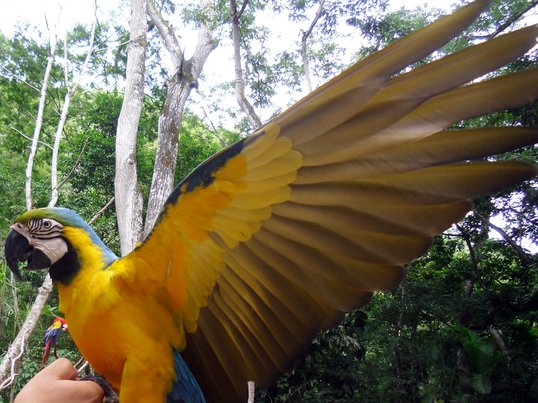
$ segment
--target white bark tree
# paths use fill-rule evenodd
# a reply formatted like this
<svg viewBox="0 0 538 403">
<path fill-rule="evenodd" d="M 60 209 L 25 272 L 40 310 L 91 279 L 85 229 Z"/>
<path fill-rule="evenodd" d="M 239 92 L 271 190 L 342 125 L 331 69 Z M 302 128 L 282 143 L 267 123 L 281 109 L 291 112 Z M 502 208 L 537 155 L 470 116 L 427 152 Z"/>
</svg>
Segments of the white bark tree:
<svg viewBox="0 0 538 403">
<path fill-rule="evenodd" d="M 241 109 L 246 115 L 251 129 L 255 129 L 261 126 L 262 122 L 256 113 L 253 107 L 246 97 L 245 92 L 245 82 L 241 62 L 241 47 L 240 43 L 241 39 L 240 23 L 240 19 L 249 3 L 249 0 L 245 0 L 240 10 L 238 10 L 236 0 L 230 0 L 231 20 L 231 28 L 234 53 L 235 75 L 235 93 L 236 99 Z"/>
<path fill-rule="evenodd" d="M 94 44 L 97 16 L 92 24 L 89 41 L 89 49 L 86 55 L 82 69 L 82 73 L 70 84 L 69 75 L 69 62 L 67 48 L 67 32 L 64 36 L 64 61 L 63 65 L 64 77 L 64 83 L 66 90 L 64 101 L 53 144 L 51 164 L 51 198 L 48 206 L 51 207 L 55 206 L 58 200 L 59 190 L 60 186 L 58 180 L 58 167 L 59 149 L 63 131 L 65 126 L 72 97 L 78 88 L 83 74 L 87 71 L 94 49 Z"/>
<path fill-rule="evenodd" d="M 197 81 L 208 57 L 216 46 L 216 42 L 213 38 L 211 28 L 205 20 L 201 21 L 195 51 L 190 59 L 186 59 L 177 37 L 173 29 L 156 8 L 153 0 L 147 0 L 147 11 L 150 18 L 157 28 L 164 45 L 170 56 L 173 65 L 167 81 L 167 92 L 162 111 L 159 118 L 157 151 L 149 197 L 144 232 L 147 237 L 153 226 L 167 198 L 173 189 L 178 151 L 178 142 L 180 129 L 184 108 L 192 89 L 197 86 Z M 209 0 L 200 0 L 201 5 L 209 20 L 211 20 L 213 9 L 213 2 Z"/>
<path fill-rule="evenodd" d="M 307 50 L 308 46 L 307 44 L 310 37 L 315 26 L 319 20 L 323 11 L 325 0 L 321 0 L 319 4 L 318 9 L 310 25 L 306 31 L 302 31 L 301 40 L 301 56 L 303 65 L 305 82 L 307 91 L 311 92 L 313 88 L 312 87 L 310 67 L 309 62 Z"/>
<path fill-rule="evenodd" d="M 136 150 L 137 135 L 144 96 L 144 81 L 147 38 L 146 0 L 131 0 L 130 40 L 128 46 L 126 80 L 124 98 L 118 122 L 116 142 L 115 196 L 117 217 L 120 239 L 120 245 L 122 256 L 131 251 L 142 236 L 142 214 L 143 200 L 138 185 L 137 177 Z"/>
<path fill-rule="evenodd" d="M 34 130 L 26 169 L 25 186 L 25 197 L 26 209 L 29 210 L 33 207 L 32 198 L 32 180 L 33 168 L 43 121 L 43 117 L 50 74 L 54 62 L 57 40 L 51 33 L 49 40 L 49 54 L 47 58 L 47 62 L 40 92 L 40 97 Z"/>
</svg>

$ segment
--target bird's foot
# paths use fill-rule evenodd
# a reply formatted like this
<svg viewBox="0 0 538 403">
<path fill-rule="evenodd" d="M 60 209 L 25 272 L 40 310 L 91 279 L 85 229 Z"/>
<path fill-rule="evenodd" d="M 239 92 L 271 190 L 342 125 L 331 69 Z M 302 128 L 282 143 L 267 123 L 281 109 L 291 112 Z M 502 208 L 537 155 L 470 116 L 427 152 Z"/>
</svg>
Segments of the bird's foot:
<svg viewBox="0 0 538 403">
<path fill-rule="evenodd" d="M 97 374 L 85 376 L 80 380 L 85 381 L 92 381 L 97 383 L 104 390 L 105 396 L 104 403 L 119 403 L 119 399 L 117 394 L 114 390 L 110 384 L 103 376 Z"/>
</svg>

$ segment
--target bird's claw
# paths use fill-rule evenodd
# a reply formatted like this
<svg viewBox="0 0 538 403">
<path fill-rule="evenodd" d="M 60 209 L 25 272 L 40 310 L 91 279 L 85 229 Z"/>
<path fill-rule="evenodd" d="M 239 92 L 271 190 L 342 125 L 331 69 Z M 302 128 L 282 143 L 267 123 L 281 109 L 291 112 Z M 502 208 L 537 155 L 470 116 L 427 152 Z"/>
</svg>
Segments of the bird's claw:
<svg viewBox="0 0 538 403">
<path fill-rule="evenodd" d="M 105 394 L 104 403 L 119 403 L 119 399 L 117 394 L 112 387 L 108 381 L 101 375 L 96 374 L 94 375 L 89 375 L 80 379 L 83 381 L 92 381 L 97 383 L 103 390 Z"/>
</svg>

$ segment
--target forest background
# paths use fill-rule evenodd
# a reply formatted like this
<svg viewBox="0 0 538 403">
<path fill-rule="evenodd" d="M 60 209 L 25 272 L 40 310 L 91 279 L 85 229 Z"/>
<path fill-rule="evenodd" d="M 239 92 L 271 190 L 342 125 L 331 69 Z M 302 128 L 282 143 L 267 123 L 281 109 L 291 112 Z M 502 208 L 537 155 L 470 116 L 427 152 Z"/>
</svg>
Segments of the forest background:
<svg viewBox="0 0 538 403">
<path fill-rule="evenodd" d="M 12 218 L 29 208 L 60 204 L 78 211 L 117 254 L 124 254 L 150 229 L 168 188 L 210 155 L 243 136 L 358 59 L 437 18 L 442 11 L 427 4 L 411 9 L 389 7 L 391 0 L 193 1 L 147 0 L 147 12 L 136 14 L 138 25 L 129 24 L 129 10 L 136 6 L 145 8 L 146 0 L 123 0 L 112 14 L 96 2 L 93 17 L 65 29 L 58 19 L 48 19 L 45 28 L 23 23 L 0 36 L 0 244 L 4 240 Z M 428 254 L 407 266 L 407 279 L 394 291 L 376 294 L 369 305 L 346 316 L 342 324 L 320 335 L 297 363 L 269 390 L 257 389 L 257 401 L 363 402 L 396 401 L 538 402 L 538 327 L 537 188 L 534 180 L 509 191 L 476 201 L 476 209 L 458 224 L 437 238 Z M 37 371 L 42 357 L 42 334 L 59 312 L 55 290 L 36 314 L 35 301 L 46 288 L 42 273 L 26 273 L 27 282 L 14 282 L 1 260 L 0 277 L 0 361 L 6 362 L 9 347 L 27 327 L 29 315 L 35 322 L 22 343 L 27 348 L 15 366 L 0 372 L 0 402 L 8 402 Z M 490 8 L 462 35 L 431 56 L 435 58 L 526 24 L 536 13 L 537 0 L 494 0 Z M 464 122 L 459 126 L 537 125 L 537 105 L 530 106 Z M 496 74 L 536 67 L 538 55 L 535 49 Z M 80 356 L 67 332 L 59 339 L 58 354 L 77 361 Z M 538 161 L 536 146 L 496 158 Z"/>
</svg>

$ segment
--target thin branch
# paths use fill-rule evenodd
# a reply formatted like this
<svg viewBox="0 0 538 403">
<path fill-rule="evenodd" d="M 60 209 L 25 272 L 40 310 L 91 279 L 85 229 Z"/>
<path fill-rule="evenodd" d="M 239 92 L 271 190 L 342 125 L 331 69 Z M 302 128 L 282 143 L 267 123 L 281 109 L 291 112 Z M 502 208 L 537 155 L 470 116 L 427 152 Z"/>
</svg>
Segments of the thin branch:
<svg viewBox="0 0 538 403">
<path fill-rule="evenodd" d="M 69 69 L 67 49 L 67 34 L 65 34 L 64 47 L 64 65 L 63 65 L 65 85 L 67 90 L 65 96 L 59 122 L 58 123 L 53 149 L 51 165 L 51 199 L 48 205 L 51 207 L 55 205 L 58 199 L 60 185 L 58 185 L 58 174 L 57 170 L 59 154 L 59 148 L 69 109 L 72 96 L 76 91 L 79 85 L 82 75 L 87 69 L 93 53 L 96 28 L 96 17 L 93 21 L 89 41 L 89 47 L 81 72 L 76 80 L 75 79 L 70 87 L 69 82 Z"/>
<path fill-rule="evenodd" d="M 3 66 L 1 66 L 0 69 L 2 70 L 3 74 L 5 74 L 14 79 L 26 85 L 30 88 L 34 90 L 39 93 L 40 89 L 28 82 L 23 78 L 18 76 L 14 73 L 7 69 Z"/>
<path fill-rule="evenodd" d="M 64 78 L 64 84 L 67 90 L 68 92 L 70 87 L 69 84 L 69 73 L 68 75 L 69 70 L 67 46 L 67 31 L 64 31 L 64 44 L 63 48 L 64 58 L 63 68 Z"/>
<path fill-rule="evenodd" d="M 502 33 L 523 16 L 527 12 L 538 5 L 538 0 L 534 0 L 527 5 L 524 9 L 517 13 L 511 16 L 493 32 L 491 34 L 479 36 L 472 36 L 473 39 L 489 40 L 497 36 Z"/>
<path fill-rule="evenodd" d="M 518 20 L 528 11 L 538 5 L 538 1 L 536 0 L 528 4 L 527 7 L 520 11 L 520 12 L 513 15 L 506 21 L 497 28 L 487 39 L 489 39 L 493 38 L 503 32 L 511 25 Z"/>
<path fill-rule="evenodd" d="M 396 389 L 401 391 L 401 385 L 403 384 L 402 353 L 401 338 L 402 340 L 402 331 L 403 325 L 406 300 L 407 276 L 404 276 L 399 288 L 400 290 L 400 296 L 399 311 L 398 318 L 396 326 L 396 341 L 394 347 L 394 357 L 395 363 L 394 363 L 396 374 L 396 382 L 398 386 Z M 395 397 L 395 402 L 400 402 L 402 399 L 401 392 L 398 392 Z M 407 267 L 405 267 L 405 274 L 407 271 Z"/>
<path fill-rule="evenodd" d="M 30 141 L 32 141 L 32 139 L 31 137 L 26 135 L 21 131 L 14 127 L 10 126 L 10 128 L 26 139 Z M 40 140 L 38 140 L 38 144 L 40 144 L 52 150 L 52 146 Z"/>
<path fill-rule="evenodd" d="M 219 141 L 222 147 L 226 146 L 225 145 L 225 142 L 223 138 L 218 134 L 218 131 L 207 112 L 205 107 L 202 104 L 202 111 L 206 119 L 211 127 L 211 131 L 213 134 Z"/>
<path fill-rule="evenodd" d="M 253 130 L 263 125 L 262 124 L 261 120 L 256 113 L 253 107 L 245 96 L 245 82 L 241 65 L 240 32 L 239 24 L 240 14 L 237 10 L 237 5 L 236 0 L 230 0 L 231 18 L 232 34 L 235 68 L 235 95 L 238 103 L 242 111 L 246 114 L 249 124 Z"/>
<path fill-rule="evenodd" d="M 70 171 L 67 175 L 58 186 L 58 190 L 59 189 L 68 181 L 75 171 L 78 166 L 79 166 L 82 159 L 82 156 L 86 148 L 89 141 L 89 137 L 87 137 L 80 152 L 78 157 Z"/>
<path fill-rule="evenodd" d="M 17 363 L 21 358 L 24 352 L 25 336 L 24 333 L 17 344 L 15 342 L 11 345 L 15 345 L 14 349 L 18 349 L 19 353 L 11 360 L 10 370 L 10 374 L 0 385 L 0 391 L 8 387 L 13 384 L 17 375 Z"/>
<path fill-rule="evenodd" d="M 184 61 L 184 55 L 173 29 L 168 22 L 164 20 L 164 19 L 156 8 L 153 0 L 147 0 L 146 6 L 148 15 L 157 28 L 165 46 L 173 60 L 175 70 L 181 67 Z"/>
<path fill-rule="evenodd" d="M 83 64 L 78 77 L 76 81 L 75 79 L 73 85 L 70 89 L 70 92 L 73 94 L 77 89 L 80 83 L 81 79 L 85 72 L 88 68 L 91 59 L 95 52 L 95 36 L 97 25 L 97 14 L 96 16 L 97 9 L 97 5 L 95 2 L 94 11 L 95 18 L 92 23 L 90 35 L 89 40 L 89 47 Z"/>
<path fill-rule="evenodd" d="M 478 263 L 474 249 L 470 240 L 470 236 L 463 228 L 460 224 L 455 224 L 456 227 L 460 232 L 467 246 L 470 255 L 473 272 L 477 272 L 478 270 Z"/>
<path fill-rule="evenodd" d="M 89 220 L 88 224 L 90 225 L 94 223 L 104 212 L 114 201 L 116 197 L 112 197 L 94 216 Z"/>
<path fill-rule="evenodd" d="M 303 67 L 305 76 L 306 84 L 308 92 L 312 91 L 311 77 L 307 52 L 307 42 L 314 28 L 321 16 L 323 11 L 325 0 L 321 0 L 317 11 L 315 16 L 307 30 L 303 32 L 301 40 L 301 54 L 303 62 Z"/>
<path fill-rule="evenodd" d="M 88 361 L 86 360 L 85 359 L 83 363 L 78 369 L 76 364 L 75 367 L 76 369 L 77 367 L 77 371 L 79 375 L 83 373 L 83 372 L 89 365 Z"/>
<path fill-rule="evenodd" d="M 10 279 L 9 283 L 11 288 L 12 293 L 13 305 L 13 312 L 15 319 L 15 323 L 19 323 L 20 319 L 19 304 L 17 288 L 16 289 L 15 282 L 16 280 L 14 276 L 13 272 L 10 271 Z"/>
<path fill-rule="evenodd" d="M 320 18 L 323 11 L 325 0 L 321 0 L 317 11 L 315 16 L 306 32 L 303 32 L 302 39 L 302 41 L 306 41 L 311 34 L 315 26 Z"/>
<path fill-rule="evenodd" d="M 500 234 L 507 243 L 514 249 L 521 260 L 525 265 L 530 265 L 531 261 L 529 257 L 521 247 L 501 228 L 493 223 L 475 209 L 474 212 L 479 218 L 480 220 L 488 226 L 493 229 Z"/>
<path fill-rule="evenodd" d="M 241 8 L 237 14 L 237 18 L 240 19 L 245 11 L 249 3 L 249 0 L 245 0 L 242 5 Z"/>
<path fill-rule="evenodd" d="M 145 35 L 141 35 L 134 38 L 131 38 L 125 41 L 119 43 L 113 46 L 109 46 L 102 48 L 95 49 L 93 53 L 96 54 L 107 52 L 108 50 L 115 49 L 119 48 L 123 46 L 128 45 L 132 42 L 134 42 L 139 40 Z"/>
<path fill-rule="evenodd" d="M 456 227 L 460 232 L 467 246 L 470 255 L 472 272 L 474 280 L 478 281 L 481 287 L 489 294 L 489 290 L 487 286 L 483 283 L 482 278 L 480 274 L 479 268 L 478 261 L 474 248 L 471 242 L 470 236 L 464 229 L 460 224 L 455 224 Z"/>
<path fill-rule="evenodd" d="M 482 288 L 486 293 L 491 301 L 492 298 L 491 293 L 484 283 L 483 284 L 482 278 L 479 272 L 477 258 L 471 243 L 469 234 L 458 224 L 455 225 L 460 231 L 467 245 L 471 258 L 474 275 L 473 276 L 479 283 Z M 496 343 L 500 350 L 504 353 L 508 363 L 510 363 L 510 355 L 505 343 L 499 331 L 492 325 L 490 325 L 488 331 L 493 337 Z M 481 217 L 485 223 L 487 220 L 483 217 Z M 480 215 L 475 209 L 475 212 L 479 217 Z"/>
</svg>

